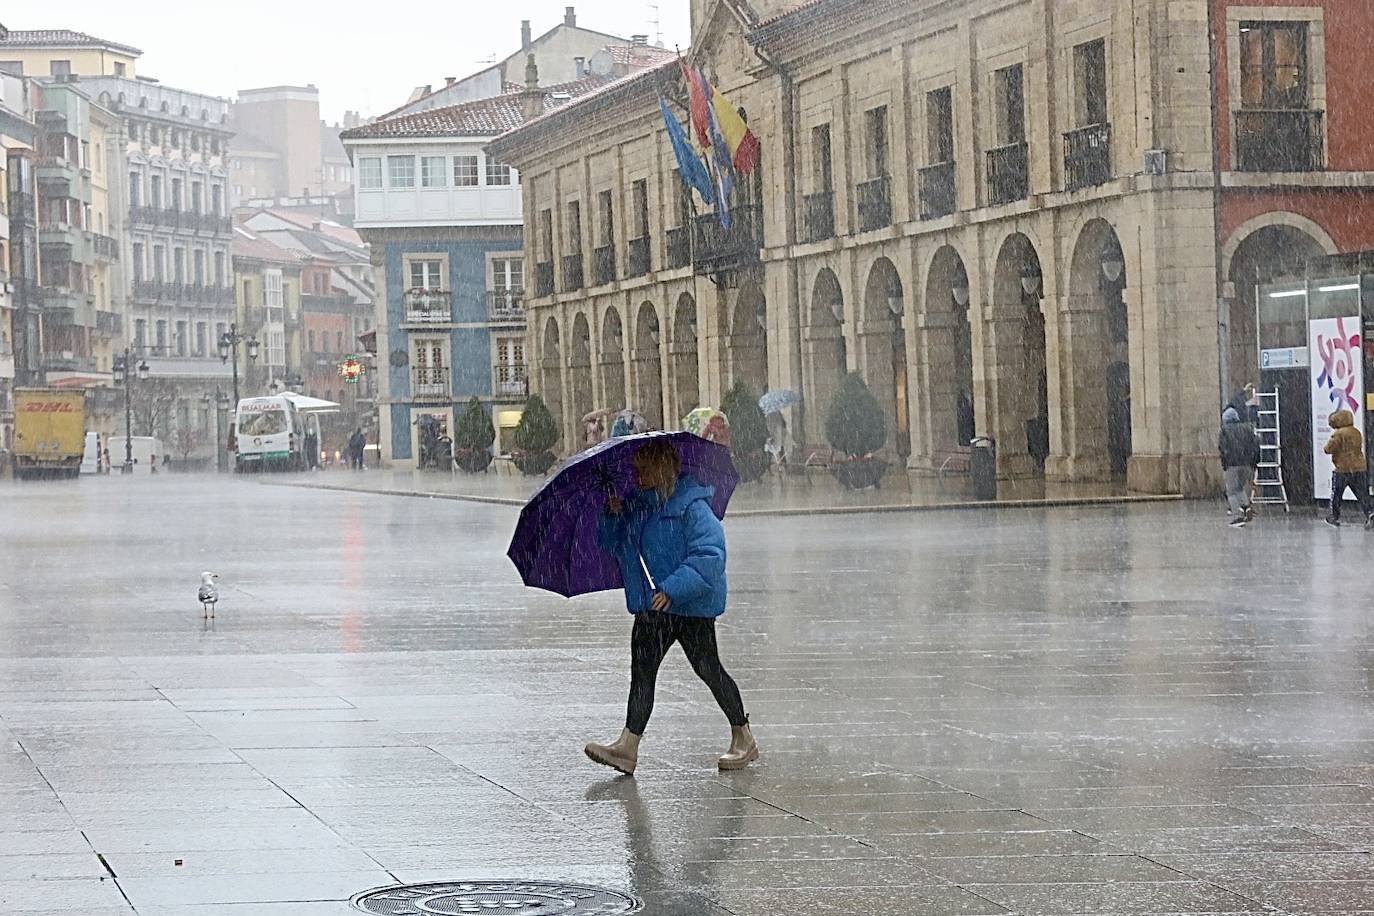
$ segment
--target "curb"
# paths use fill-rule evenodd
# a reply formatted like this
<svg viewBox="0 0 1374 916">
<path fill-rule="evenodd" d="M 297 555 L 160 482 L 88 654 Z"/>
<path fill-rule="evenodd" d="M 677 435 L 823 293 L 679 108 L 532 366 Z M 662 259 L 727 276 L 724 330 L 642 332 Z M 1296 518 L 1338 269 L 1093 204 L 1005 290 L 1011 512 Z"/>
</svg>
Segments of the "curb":
<svg viewBox="0 0 1374 916">
<path fill-rule="evenodd" d="M 982 502 L 946 502 L 922 504 L 893 504 L 866 506 L 831 506 L 761 509 L 743 509 L 731 511 L 729 515 L 733 518 L 906 513 L 1025 509 L 1064 508 L 1069 507 L 1086 508 L 1138 504 L 1182 502 L 1186 498 L 1180 495 L 1136 495 L 1116 497 L 1070 497 L 1043 499 L 998 500 Z M 454 501 L 521 508 L 526 501 L 512 498 L 407 490 L 351 487 L 326 484 L 293 484 L 262 481 L 262 485 L 370 495 Z"/>
</svg>

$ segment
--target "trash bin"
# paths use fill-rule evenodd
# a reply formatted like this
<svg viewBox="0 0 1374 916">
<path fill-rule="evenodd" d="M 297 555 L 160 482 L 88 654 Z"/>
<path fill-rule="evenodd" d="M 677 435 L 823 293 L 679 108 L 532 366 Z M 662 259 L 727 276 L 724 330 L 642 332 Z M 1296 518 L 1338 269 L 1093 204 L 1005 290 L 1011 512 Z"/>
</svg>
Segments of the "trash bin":
<svg viewBox="0 0 1374 916">
<path fill-rule="evenodd" d="M 970 442 L 971 449 L 970 472 L 973 484 L 975 498 L 981 501 L 991 501 L 997 499 L 997 474 L 995 441 L 988 437 L 977 437 Z"/>
</svg>

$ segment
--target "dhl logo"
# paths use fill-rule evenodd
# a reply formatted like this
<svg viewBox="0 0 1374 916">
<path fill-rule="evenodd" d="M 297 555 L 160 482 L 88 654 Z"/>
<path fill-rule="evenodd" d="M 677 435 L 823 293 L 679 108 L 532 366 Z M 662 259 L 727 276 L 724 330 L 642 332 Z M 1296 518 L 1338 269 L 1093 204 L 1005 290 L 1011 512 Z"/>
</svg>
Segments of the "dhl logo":
<svg viewBox="0 0 1374 916">
<path fill-rule="evenodd" d="M 31 413 L 70 413 L 75 411 L 74 403 L 67 401 L 60 401 L 38 402 L 30 401 L 22 404 L 20 412 Z"/>
</svg>

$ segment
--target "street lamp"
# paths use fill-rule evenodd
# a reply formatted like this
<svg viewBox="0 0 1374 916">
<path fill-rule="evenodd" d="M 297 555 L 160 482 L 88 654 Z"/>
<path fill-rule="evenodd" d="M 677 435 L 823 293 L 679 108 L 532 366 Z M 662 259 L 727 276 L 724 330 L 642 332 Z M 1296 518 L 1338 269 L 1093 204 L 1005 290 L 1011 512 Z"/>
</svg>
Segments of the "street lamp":
<svg viewBox="0 0 1374 916">
<path fill-rule="evenodd" d="M 126 448 L 125 462 L 120 473 L 127 474 L 133 473 L 131 386 L 135 373 L 141 383 L 149 378 L 149 365 L 141 358 L 137 366 L 133 367 L 133 347 L 126 347 L 122 355 L 116 356 L 113 365 L 113 381 L 123 386 L 125 398 L 126 430 L 125 444 Z"/>
<path fill-rule="evenodd" d="M 218 343 L 218 352 L 223 363 L 232 361 L 233 373 L 233 400 L 236 405 L 240 399 L 238 365 L 238 347 L 240 343 L 246 343 L 248 359 L 255 362 L 258 357 L 260 344 L 256 337 L 245 335 L 238 332 L 236 324 L 231 324 L 230 328 L 220 336 Z"/>
</svg>

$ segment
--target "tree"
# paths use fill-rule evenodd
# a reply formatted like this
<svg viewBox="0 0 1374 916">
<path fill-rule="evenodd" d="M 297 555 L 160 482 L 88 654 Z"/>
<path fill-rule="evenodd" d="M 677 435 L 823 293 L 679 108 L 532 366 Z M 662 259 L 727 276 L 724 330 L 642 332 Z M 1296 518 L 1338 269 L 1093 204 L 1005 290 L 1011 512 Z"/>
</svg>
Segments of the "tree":
<svg viewBox="0 0 1374 916">
<path fill-rule="evenodd" d="M 454 442 L 457 449 L 473 451 L 489 449 L 495 439 L 495 433 L 489 413 L 482 405 L 479 399 L 474 396 L 469 401 L 456 424 Z"/>
<path fill-rule="evenodd" d="M 521 418 L 514 431 L 514 445 L 518 451 L 535 454 L 551 451 L 560 437 L 558 425 L 539 394 L 531 394 L 526 401 Z"/>
<path fill-rule="evenodd" d="M 766 470 L 764 447 L 768 438 L 766 419 L 758 404 L 759 396 L 746 383 L 739 381 L 729 390 L 722 401 L 721 410 L 729 420 L 731 437 L 731 454 L 742 480 L 747 482 L 761 478 Z"/>
<path fill-rule="evenodd" d="M 826 435 L 833 448 L 853 458 L 872 455 L 886 444 L 887 433 L 882 410 L 860 375 L 850 374 L 844 377 L 830 408 L 825 425 Z"/>
<path fill-rule="evenodd" d="M 521 418 L 514 431 L 514 444 L 517 454 L 515 459 L 518 468 L 525 474 L 535 476 L 545 474 L 558 461 L 552 450 L 560 437 L 558 424 L 539 394 L 531 394 L 527 399 Z"/>
<path fill-rule="evenodd" d="M 175 432 L 173 438 L 173 446 L 175 451 L 180 457 L 183 462 L 187 460 L 192 452 L 196 450 L 204 440 L 203 432 L 191 427 L 180 427 Z"/>
<path fill-rule="evenodd" d="M 152 379 L 144 381 L 131 381 L 131 400 L 133 419 L 134 435 L 166 438 L 169 434 L 172 415 L 177 403 L 178 391 L 173 383 L 165 379 Z"/>
</svg>

